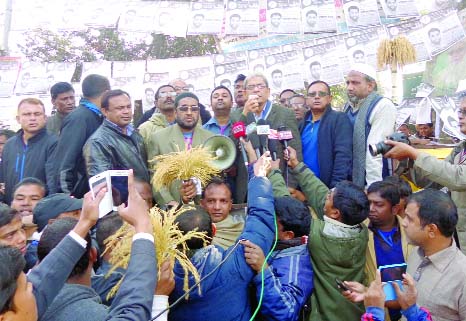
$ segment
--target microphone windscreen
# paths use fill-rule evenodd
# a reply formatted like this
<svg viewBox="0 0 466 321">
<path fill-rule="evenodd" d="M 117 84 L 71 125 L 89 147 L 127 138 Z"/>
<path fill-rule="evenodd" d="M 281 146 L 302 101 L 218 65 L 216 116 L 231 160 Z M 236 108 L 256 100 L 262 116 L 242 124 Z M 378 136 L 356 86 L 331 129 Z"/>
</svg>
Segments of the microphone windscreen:
<svg viewBox="0 0 466 321">
<path fill-rule="evenodd" d="M 233 136 L 238 139 L 241 137 L 245 137 L 246 135 L 246 128 L 243 122 L 237 122 L 233 124 L 232 129 Z"/>
<path fill-rule="evenodd" d="M 247 120 L 246 122 L 249 126 L 249 124 L 257 122 L 256 121 L 254 115 L 252 112 L 249 112 L 247 115 Z"/>
<path fill-rule="evenodd" d="M 256 133 L 252 133 L 252 134 L 248 136 L 248 138 L 252 145 L 254 149 L 260 149 L 260 142 L 259 137 Z"/>
<path fill-rule="evenodd" d="M 277 153 L 277 140 L 275 139 L 269 139 L 268 142 L 268 148 L 271 154 L 273 153 Z"/>
</svg>

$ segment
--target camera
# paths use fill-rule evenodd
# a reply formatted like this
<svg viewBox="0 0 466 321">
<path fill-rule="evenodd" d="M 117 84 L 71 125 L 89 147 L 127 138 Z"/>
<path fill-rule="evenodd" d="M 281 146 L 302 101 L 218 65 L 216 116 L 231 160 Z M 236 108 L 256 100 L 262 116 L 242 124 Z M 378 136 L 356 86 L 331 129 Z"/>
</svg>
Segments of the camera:
<svg viewBox="0 0 466 321">
<path fill-rule="evenodd" d="M 376 144 L 373 144 L 369 145 L 369 150 L 372 156 L 378 156 L 376 155 L 381 154 L 383 155 L 389 151 L 393 146 L 385 144 L 383 141 Z M 410 142 L 407 136 L 403 133 L 396 132 L 387 137 L 388 140 L 410 144 Z"/>
</svg>

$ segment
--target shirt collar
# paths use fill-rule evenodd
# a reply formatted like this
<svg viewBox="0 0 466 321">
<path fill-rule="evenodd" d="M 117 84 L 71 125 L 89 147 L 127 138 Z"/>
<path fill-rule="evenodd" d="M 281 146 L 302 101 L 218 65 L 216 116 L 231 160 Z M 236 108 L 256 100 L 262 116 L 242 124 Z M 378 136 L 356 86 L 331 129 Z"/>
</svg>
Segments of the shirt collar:
<svg viewBox="0 0 466 321">
<path fill-rule="evenodd" d="M 208 121 L 206 122 L 204 126 L 207 125 L 215 124 L 216 125 L 219 127 L 221 127 L 221 125 L 219 125 L 217 119 L 214 117 L 213 117 Z M 231 119 L 229 119 L 227 124 L 224 126 L 228 126 L 231 125 Z"/>
<path fill-rule="evenodd" d="M 442 272 L 449 266 L 451 262 L 455 257 L 457 252 L 459 251 L 454 241 L 453 240 L 451 246 L 433 254 L 427 257 L 433 265 L 438 271 Z M 418 254 L 421 258 L 425 258 L 424 252 L 419 246 L 418 250 Z"/>
<path fill-rule="evenodd" d="M 127 136 L 131 136 L 132 135 L 134 131 L 134 127 L 130 124 L 129 124 L 125 127 L 123 127 L 123 128 L 112 122 L 106 118 L 105 120 L 108 124 L 119 132 Z M 123 129 L 125 129 L 126 127 L 126 134 L 123 133 Z"/>
</svg>

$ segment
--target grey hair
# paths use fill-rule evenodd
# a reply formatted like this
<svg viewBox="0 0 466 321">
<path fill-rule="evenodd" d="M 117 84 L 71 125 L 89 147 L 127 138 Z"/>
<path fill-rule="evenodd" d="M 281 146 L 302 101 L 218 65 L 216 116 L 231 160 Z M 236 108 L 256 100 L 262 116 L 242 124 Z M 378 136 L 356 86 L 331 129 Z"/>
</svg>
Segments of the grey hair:
<svg viewBox="0 0 466 321">
<path fill-rule="evenodd" d="M 248 83 L 252 77 L 253 78 L 258 77 L 262 79 L 264 82 L 267 88 L 269 88 L 269 84 L 267 79 L 265 75 L 261 73 L 253 73 L 249 75 L 248 75 L 244 81 L 244 85 L 243 83 L 244 88 L 246 88 Z"/>
</svg>

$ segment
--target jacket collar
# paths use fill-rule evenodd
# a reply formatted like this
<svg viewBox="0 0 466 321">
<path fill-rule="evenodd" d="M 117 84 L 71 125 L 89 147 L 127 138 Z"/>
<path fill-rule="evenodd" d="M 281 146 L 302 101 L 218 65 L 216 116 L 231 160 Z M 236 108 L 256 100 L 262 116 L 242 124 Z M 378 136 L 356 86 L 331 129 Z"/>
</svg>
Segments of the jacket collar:
<svg viewBox="0 0 466 321">
<path fill-rule="evenodd" d="M 45 126 L 43 128 L 37 132 L 38 133 L 30 138 L 29 138 L 28 142 L 29 142 L 33 143 L 38 141 L 44 136 L 47 134 L 47 130 Z M 22 128 L 21 130 L 18 131 L 17 135 L 20 139 L 22 143 L 23 141 L 23 136 L 24 132 Z"/>
</svg>

